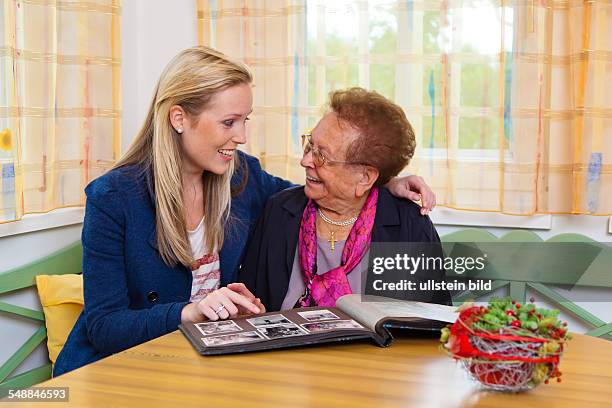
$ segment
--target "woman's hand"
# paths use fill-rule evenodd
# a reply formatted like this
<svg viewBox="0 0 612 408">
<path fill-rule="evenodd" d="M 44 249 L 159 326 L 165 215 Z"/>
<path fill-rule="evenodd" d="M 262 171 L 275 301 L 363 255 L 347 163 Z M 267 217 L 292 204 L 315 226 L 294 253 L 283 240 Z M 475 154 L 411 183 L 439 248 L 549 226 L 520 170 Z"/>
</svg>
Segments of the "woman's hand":
<svg viewBox="0 0 612 408">
<path fill-rule="evenodd" d="M 260 299 L 255 297 L 246 286 L 242 283 L 231 283 L 226 286 L 231 290 L 244 296 L 259 308 L 259 314 L 267 312 L 263 304 Z M 238 307 L 239 310 L 238 315 L 248 315 L 253 313 L 250 310 L 246 309 L 240 305 Z"/>
<path fill-rule="evenodd" d="M 436 198 L 434 193 L 425 182 L 422 177 L 415 175 L 409 175 L 411 176 L 400 177 L 396 177 L 390 180 L 386 186 L 393 196 L 409 199 L 415 201 L 421 201 L 421 215 L 427 215 L 436 206 Z"/>
<path fill-rule="evenodd" d="M 256 298 L 242 283 L 235 283 L 209 293 L 204 299 L 194 303 L 190 303 L 183 308 L 181 315 L 181 322 L 200 322 L 206 320 L 215 321 L 220 319 L 223 320 L 245 314 L 255 314 L 264 313 L 265 309 L 258 298 Z"/>
</svg>

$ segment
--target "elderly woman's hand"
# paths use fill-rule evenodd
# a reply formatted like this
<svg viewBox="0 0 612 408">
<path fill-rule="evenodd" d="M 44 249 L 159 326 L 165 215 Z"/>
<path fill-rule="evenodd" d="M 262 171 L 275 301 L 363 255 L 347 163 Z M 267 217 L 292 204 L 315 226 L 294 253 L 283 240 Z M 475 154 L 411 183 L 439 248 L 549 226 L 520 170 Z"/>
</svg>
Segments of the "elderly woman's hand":
<svg viewBox="0 0 612 408">
<path fill-rule="evenodd" d="M 226 286 L 233 291 L 241 294 L 249 300 L 256 306 L 260 309 L 258 313 L 265 313 L 266 311 L 265 307 L 259 298 L 256 298 L 254 294 L 242 283 L 231 283 Z M 238 304 L 238 316 L 253 314 L 250 310 Z"/>
<path fill-rule="evenodd" d="M 415 175 L 411 175 L 409 176 L 392 178 L 386 186 L 394 196 L 409 199 L 415 201 L 421 201 L 421 215 L 427 215 L 436 206 L 436 198 L 434 193 L 425 182 L 422 177 Z"/>
<path fill-rule="evenodd" d="M 203 299 L 197 302 L 187 304 L 182 310 L 181 317 L 181 322 L 199 322 L 207 320 L 211 321 L 222 320 L 235 317 L 240 315 L 265 313 L 265 308 L 258 298 L 256 298 L 242 283 L 234 283 L 216 290 L 210 293 Z"/>
</svg>

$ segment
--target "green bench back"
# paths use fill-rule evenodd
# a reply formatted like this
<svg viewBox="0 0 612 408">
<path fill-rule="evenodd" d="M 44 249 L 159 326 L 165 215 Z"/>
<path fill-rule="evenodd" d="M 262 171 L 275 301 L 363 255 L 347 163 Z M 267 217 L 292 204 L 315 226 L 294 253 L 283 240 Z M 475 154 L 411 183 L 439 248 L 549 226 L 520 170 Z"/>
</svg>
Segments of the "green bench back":
<svg viewBox="0 0 612 408">
<path fill-rule="evenodd" d="M 492 281 L 492 286 L 490 290 L 468 292 L 454 298 L 454 304 L 460 304 L 469 299 L 476 299 L 505 287 L 509 296 L 518 301 L 525 302 L 528 289 L 546 298 L 559 307 L 575 316 L 581 321 L 594 327 L 585 334 L 598 337 L 612 333 L 612 323 L 607 323 L 549 287 L 568 279 L 554 270 L 528 271 L 511 268 L 491 268 L 478 276 Z M 574 287 L 587 287 L 612 288 L 612 248 L 601 244 L 584 235 L 572 233 L 565 233 L 550 238 L 545 242 L 568 243 L 582 243 L 587 248 L 592 248 L 597 255 L 575 284 Z M 454 243 L 468 242 L 487 243 L 501 242 L 512 243 L 533 243 L 544 242 L 538 235 L 530 231 L 520 230 L 510 232 L 499 238 L 487 231 L 478 229 L 465 229 L 443 236 L 442 241 L 445 246 Z M 568 253 L 563 246 L 557 246 L 551 255 L 563 259 L 568 257 Z"/>
<path fill-rule="evenodd" d="M 19 365 L 47 338 L 43 312 L 10 304 L 0 301 L 0 312 L 10 315 L 19 319 L 29 319 L 37 322 L 41 325 L 28 340 L 5 362 L 0 367 L 0 398 L 6 395 L 9 389 L 25 388 L 41 382 L 51 378 L 51 364 L 49 363 L 12 377 L 9 377 Z M 0 295 L 21 289 L 35 286 L 35 276 L 40 275 L 58 275 L 72 273 L 80 273 L 82 269 L 82 247 L 80 241 L 75 243 L 42 259 L 20 267 L 4 272 L 0 272 Z"/>
</svg>

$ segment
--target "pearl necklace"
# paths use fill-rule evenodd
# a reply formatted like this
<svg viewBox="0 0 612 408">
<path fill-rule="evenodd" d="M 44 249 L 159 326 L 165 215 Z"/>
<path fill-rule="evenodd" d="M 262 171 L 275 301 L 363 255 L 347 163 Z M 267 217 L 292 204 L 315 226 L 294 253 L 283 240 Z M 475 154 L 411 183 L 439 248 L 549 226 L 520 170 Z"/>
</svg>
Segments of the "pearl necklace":
<svg viewBox="0 0 612 408">
<path fill-rule="evenodd" d="M 352 225 L 357 219 L 359 217 L 355 216 L 353 217 L 344 221 L 335 221 L 326 216 L 320 208 L 318 210 L 319 215 L 320 215 L 322 220 L 327 223 L 335 226 L 344 227 Z"/>
</svg>

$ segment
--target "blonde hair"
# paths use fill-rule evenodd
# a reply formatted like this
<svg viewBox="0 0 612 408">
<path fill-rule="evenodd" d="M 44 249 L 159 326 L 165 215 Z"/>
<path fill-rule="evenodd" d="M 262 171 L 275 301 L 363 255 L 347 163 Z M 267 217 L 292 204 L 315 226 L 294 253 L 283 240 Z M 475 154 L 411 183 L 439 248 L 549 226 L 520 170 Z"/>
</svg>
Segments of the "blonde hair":
<svg viewBox="0 0 612 408">
<path fill-rule="evenodd" d="M 163 260 L 168 266 L 174 266 L 178 263 L 188 266 L 194 261 L 188 237 L 182 192 L 182 165 L 181 138 L 170 122 L 170 108 L 178 104 L 194 121 L 205 108 L 215 94 L 234 85 L 252 83 L 252 76 L 246 65 L 230 59 L 222 53 L 207 47 L 199 46 L 184 50 L 171 60 L 162 73 L 158 83 L 143 126 L 124 154 L 112 168 L 136 164 L 152 172 L 156 212 L 156 235 L 158 249 Z M 204 191 L 204 235 L 208 253 L 221 249 L 224 237 L 224 228 L 230 214 L 231 192 L 230 182 L 238 161 L 236 154 L 228 171 L 221 176 L 205 171 L 202 176 Z"/>
</svg>

